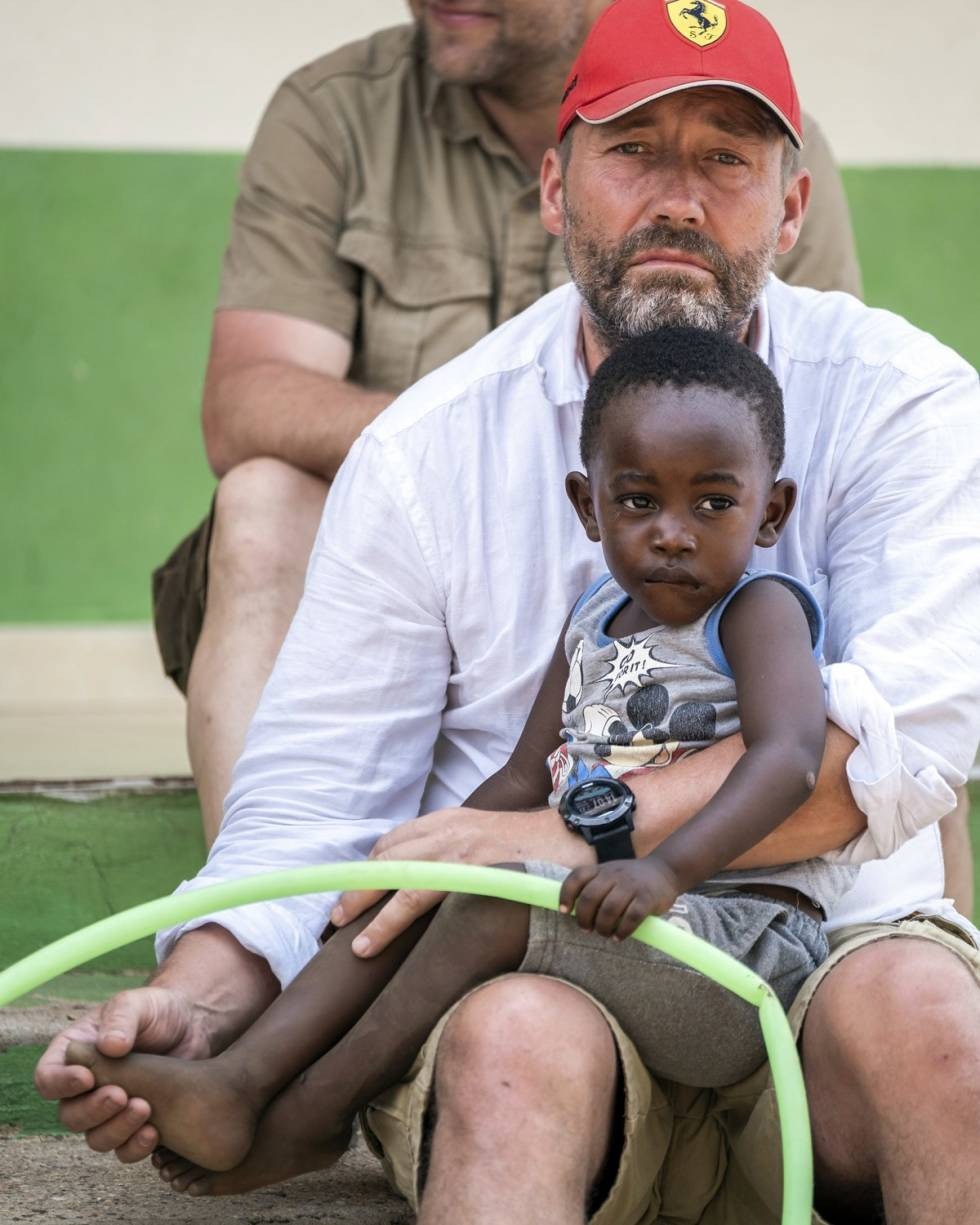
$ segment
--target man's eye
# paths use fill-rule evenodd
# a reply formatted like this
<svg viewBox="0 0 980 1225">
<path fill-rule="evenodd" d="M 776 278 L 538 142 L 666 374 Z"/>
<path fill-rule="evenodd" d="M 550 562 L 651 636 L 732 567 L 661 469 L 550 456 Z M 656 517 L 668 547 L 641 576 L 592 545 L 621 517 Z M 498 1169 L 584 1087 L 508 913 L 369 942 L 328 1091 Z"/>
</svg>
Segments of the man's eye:
<svg viewBox="0 0 980 1225">
<path fill-rule="evenodd" d="M 621 499 L 621 504 L 631 510 L 649 510 L 655 508 L 655 503 L 650 497 L 643 495 L 627 495 Z"/>
<path fill-rule="evenodd" d="M 706 510 L 712 512 L 722 512 L 732 507 L 734 504 L 733 500 L 723 495 L 708 495 L 700 500 L 697 505 L 697 510 Z"/>
<path fill-rule="evenodd" d="M 633 156 L 643 152 L 644 146 L 638 142 L 622 142 L 614 147 L 615 152 L 623 153 L 629 156 Z"/>
<path fill-rule="evenodd" d="M 730 166 L 740 166 L 744 164 L 743 159 L 734 154 L 727 152 L 719 152 L 712 155 L 713 159 L 723 165 Z"/>
</svg>

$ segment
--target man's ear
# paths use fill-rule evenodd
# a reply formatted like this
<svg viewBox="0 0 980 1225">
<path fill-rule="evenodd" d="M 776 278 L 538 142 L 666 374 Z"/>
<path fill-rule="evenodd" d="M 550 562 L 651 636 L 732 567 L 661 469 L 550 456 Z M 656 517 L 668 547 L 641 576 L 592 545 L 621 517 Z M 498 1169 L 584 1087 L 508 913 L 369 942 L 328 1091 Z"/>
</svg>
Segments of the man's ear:
<svg viewBox="0 0 980 1225">
<path fill-rule="evenodd" d="M 540 176 L 540 215 L 542 223 L 547 232 L 555 236 L 561 236 L 564 228 L 563 201 L 564 187 L 560 155 L 557 148 L 551 148 L 546 151 L 542 161 Z"/>
<path fill-rule="evenodd" d="M 783 254 L 792 249 L 797 242 L 809 202 L 811 189 L 811 176 L 808 170 L 802 169 L 790 181 L 784 193 L 783 215 L 777 239 L 776 254 Z"/>
<path fill-rule="evenodd" d="M 777 541 L 795 505 L 797 498 L 797 487 L 795 482 L 787 477 L 775 482 L 771 488 L 765 511 L 765 515 L 754 543 L 760 547 L 772 547 Z"/>
<path fill-rule="evenodd" d="M 566 492 L 584 528 L 589 539 L 594 542 L 600 542 L 600 535 L 594 509 L 594 503 L 590 488 L 588 477 L 584 473 L 578 472 L 570 472 L 566 478 L 565 486 Z"/>
</svg>

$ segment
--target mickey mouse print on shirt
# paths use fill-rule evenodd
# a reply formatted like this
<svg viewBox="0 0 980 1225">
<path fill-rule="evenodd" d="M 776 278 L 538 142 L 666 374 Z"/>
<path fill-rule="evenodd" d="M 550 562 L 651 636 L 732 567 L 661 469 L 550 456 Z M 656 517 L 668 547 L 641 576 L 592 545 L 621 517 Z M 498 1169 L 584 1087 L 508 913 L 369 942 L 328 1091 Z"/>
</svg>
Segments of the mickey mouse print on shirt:
<svg viewBox="0 0 980 1225">
<path fill-rule="evenodd" d="M 558 793 L 590 776 L 620 776 L 633 770 L 660 768 L 715 740 L 718 713 L 713 702 L 685 696 L 690 692 L 690 669 L 684 659 L 671 658 L 670 649 L 658 651 L 658 630 L 622 639 L 609 639 L 587 651 L 586 638 L 580 638 L 573 650 L 563 702 L 563 744 L 548 757 L 554 791 Z M 680 689 L 680 700 L 672 700 L 673 680 Z M 664 636 L 669 639 L 677 631 L 667 631 Z"/>
</svg>

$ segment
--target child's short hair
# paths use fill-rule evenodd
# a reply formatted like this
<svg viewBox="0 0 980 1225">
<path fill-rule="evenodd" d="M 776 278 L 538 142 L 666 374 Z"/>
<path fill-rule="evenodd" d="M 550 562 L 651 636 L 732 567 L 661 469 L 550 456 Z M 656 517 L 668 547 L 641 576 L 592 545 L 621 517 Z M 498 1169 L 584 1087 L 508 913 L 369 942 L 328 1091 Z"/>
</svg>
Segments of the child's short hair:
<svg viewBox="0 0 980 1225">
<path fill-rule="evenodd" d="M 621 393 L 653 385 L 682 387 L 700 385 L 734 393 L 757 417 L 760 436 L 775 477 L 783 461 L 785 448 L 783 399 L 780 387 L 766 364 L 747 346 L 719 332 L 674 326 L 657 329 L 627 341 L 602 362 L 592 379 L 585 401 L 579 446 L 583 463 L 587 469 L 597 450 L 603 412 L 610 400 Z"/>
</svg>

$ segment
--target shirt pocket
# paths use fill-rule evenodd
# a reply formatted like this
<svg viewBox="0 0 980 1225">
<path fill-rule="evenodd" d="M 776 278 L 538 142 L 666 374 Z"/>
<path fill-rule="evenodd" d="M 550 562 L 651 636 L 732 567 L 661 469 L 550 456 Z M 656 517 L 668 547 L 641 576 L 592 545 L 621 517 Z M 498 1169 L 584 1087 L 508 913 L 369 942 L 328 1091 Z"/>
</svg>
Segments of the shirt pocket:
<svg viewBox="0 0 980 1225">
<path fill-rule="evenodd" d="M 402 391 L 428 372 L 470 347 L 493 327 L 493 268 L 490 259 L 453 247 L 412 244 L 399 235 L 362 227 L 347 229 L 338 240 L 337 254 L 357 268 L 360 278 L 360 312 L 353 342 L 355 348 L 349 377 L 368 386 Z"/>
</svg>

